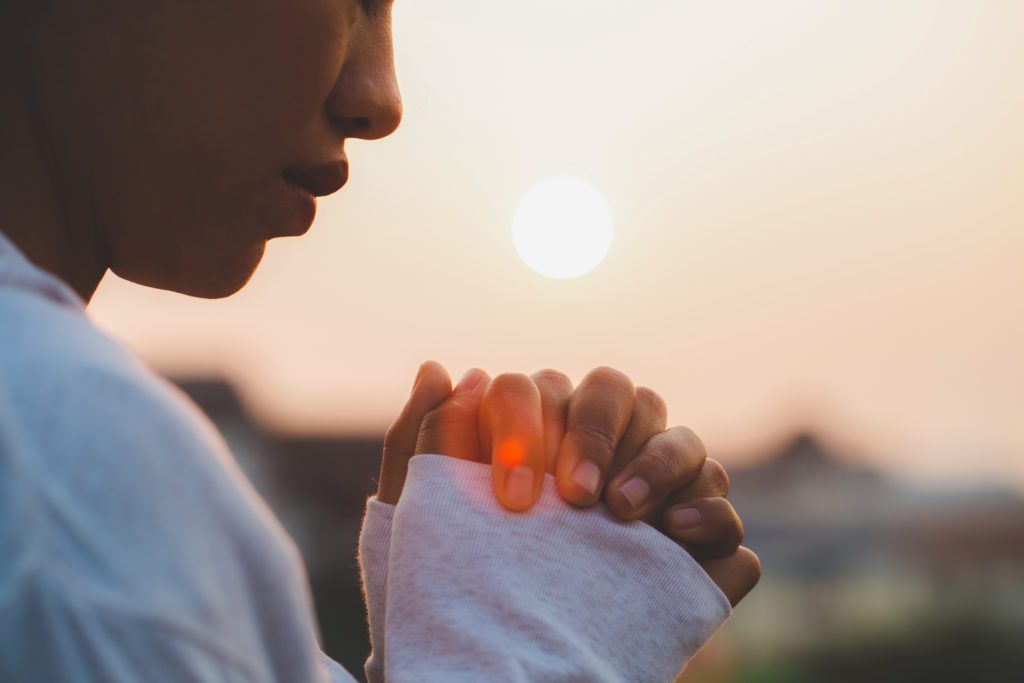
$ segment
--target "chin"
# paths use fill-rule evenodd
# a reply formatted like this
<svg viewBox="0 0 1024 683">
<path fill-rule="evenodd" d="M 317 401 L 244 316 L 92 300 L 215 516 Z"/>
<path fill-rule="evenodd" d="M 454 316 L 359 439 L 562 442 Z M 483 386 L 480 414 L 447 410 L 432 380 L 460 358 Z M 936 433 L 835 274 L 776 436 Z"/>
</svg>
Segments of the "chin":
<svg viewBox="0 0 1024 683">
<path fill-rule="evenodd" d="M 150 268 L 143 264 L 122 265 L 116 264 L 110 269 L 119 277 L 144 286 L 170 291 L 198 298 L 217 299 L 231 296 L 243 288 L 253 276 L 264 254 L 266 242 L 260 241 L 244 251 L 225 255 L 202 253 L 180 258 L 173 265 L 163 262 Z"/>
</svg>

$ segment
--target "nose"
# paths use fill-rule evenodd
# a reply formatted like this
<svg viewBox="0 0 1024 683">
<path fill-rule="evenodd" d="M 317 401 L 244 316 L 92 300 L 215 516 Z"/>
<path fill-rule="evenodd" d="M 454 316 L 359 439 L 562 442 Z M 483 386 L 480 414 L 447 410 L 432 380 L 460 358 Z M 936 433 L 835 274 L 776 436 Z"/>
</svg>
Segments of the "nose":
<svg viewBox="0 0 1024 683">
<path fill-rule="evenodd" d="M 399 127 L 402 117 L 402 101 L 395 71 L 391 36 L 390 30 L 368 33 L 358 45 L 354 45 L 344 64 L 327 102 L 328 116 L 341 129 L 344 136 L 371 140 L 383 138 L 391 134 Z"/>
</svg>

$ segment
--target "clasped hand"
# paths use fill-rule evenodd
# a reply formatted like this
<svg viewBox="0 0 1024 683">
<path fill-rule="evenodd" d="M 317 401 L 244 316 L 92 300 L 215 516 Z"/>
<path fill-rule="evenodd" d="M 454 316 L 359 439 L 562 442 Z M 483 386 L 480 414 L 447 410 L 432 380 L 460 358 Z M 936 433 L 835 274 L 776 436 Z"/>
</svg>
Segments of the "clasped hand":
<svg viewBox="0 0 1024 683">
<path fill-rule="evenodd" d="M 567 375 L 548 369 L 530 375 L 507 373 L 491 379 L 483 370 L 472 368 L 453 389 L 449 375 L 441 365 L 430 360 L 421 366 L 407 404 L 387 432 L 377 499 L 394 505 L 400 498 L 410 458 L 427 452 L 492 465 L 494 494 L 506 508 L 527 511 L 539 497 L 545 472 L 554 475 L 560 496 L 574 505 L 586 507 L 600 500 L 620 519 L 645 521 L 688 550 L 735 606 L 757 583 L 761 568 L 756 554 L 742 546 L 743 523 L 726 498 L 730 482 L 723 465 L 708 457 L 702 441 L 689 429 L 681 426 L 667 427 L 667 407 L 659 395 L 646 387 L 636 387 L 625 374 L 605 366 L 592 370 L 575 389 Z"/>
</svg>

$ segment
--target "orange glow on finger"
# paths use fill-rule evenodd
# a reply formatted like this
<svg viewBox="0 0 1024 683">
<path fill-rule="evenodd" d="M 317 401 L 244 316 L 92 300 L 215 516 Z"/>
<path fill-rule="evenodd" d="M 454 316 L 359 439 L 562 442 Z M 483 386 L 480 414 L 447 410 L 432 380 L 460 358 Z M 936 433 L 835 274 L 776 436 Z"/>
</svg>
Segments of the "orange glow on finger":
<svg viewBox="0 0 1024 683">
<path fill-rule="evenodd" d="M 511 469 L 526 462 L 526 449 L 521 440 L 515 439 L 508 439 L 499 444 L 496 454 L 497 462 L 507 469 Z"/>
</svg>

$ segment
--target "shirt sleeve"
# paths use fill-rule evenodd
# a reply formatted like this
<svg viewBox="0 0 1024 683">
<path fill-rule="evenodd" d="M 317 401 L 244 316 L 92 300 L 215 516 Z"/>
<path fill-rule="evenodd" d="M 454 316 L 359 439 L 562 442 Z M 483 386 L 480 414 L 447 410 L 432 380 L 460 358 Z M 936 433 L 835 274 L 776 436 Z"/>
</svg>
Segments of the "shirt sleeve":
<svg viewBox="0 0 1024 683">
<path fill-rule="evenodd" d="M 359 539 L 358 557 L 363 583 L 363 591 L 366 604 L 372 651 L 364 666 L 368 683 L 383 683 L 386 646 L 385 613 L 388 567 L 388 558 L 395 506 L 384 503 L 371 497 L 367 502 L 367 509 Z"/>
<path fill-rule="evenodd" d="M 321 651 L 320 655 L 321 663 L 326 672 L 325 679 L 328 683 L 357 683 L 357 680 L 345 669 L 337 662 Z"/>
<path fill-rule="evenodd" d="M 419 455 L 412 459 L 399 505 L 391 507 L 371 497 L 359 542 L 373 651 L 365 669 L 370 683 L 418 681 L 592 681 L 596 683 L 671 681 L 732 612 L 727 598 L 686 551 L 646 523 L 618 521 L 602 503 L 582 510 L 567 503 L 557 493 L 553 476 L 546 475 L 540 500 L 528 513 L 507 512 L 492 495 L 490 466 L 437 455 Z"/>
</svg>

